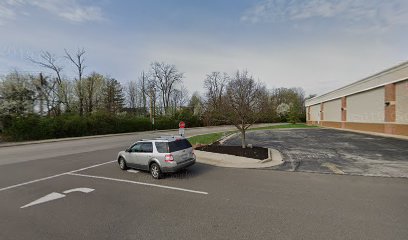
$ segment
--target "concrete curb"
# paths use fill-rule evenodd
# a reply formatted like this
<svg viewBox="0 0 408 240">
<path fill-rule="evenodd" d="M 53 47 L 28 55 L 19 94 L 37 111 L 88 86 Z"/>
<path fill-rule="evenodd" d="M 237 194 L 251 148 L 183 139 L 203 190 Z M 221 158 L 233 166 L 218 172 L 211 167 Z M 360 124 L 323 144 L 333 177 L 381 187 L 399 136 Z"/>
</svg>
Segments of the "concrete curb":
<svg viewBox="0 0 408 240">
<path fill-rule="evenodd" d="M 217 142 L 218 140 L 221 145 L 226 141 L 234 136 L 238 134 L 239 133 L 232 133 L 232 134 L 225 136 L 216 141 Z"/>
<path fill-rule="evenodd" d="M 364 134 L 383 137 L 389 138 L 393 138 L 403 140 L 408 140 L 408 136 L 401 135 L 389 134 L 373 132 L 363 131 L 350 129 L 338 128 L 323 126 L 318 126 L 322 129 L 330 129 L 343 131 L 348 132 L 352 132 Z"/>
<path fill-rule="evenodd" d="M 197 162 L 211 165 L 220 167 L 239 168 L 266 168 L 275 166 L 279 165 L 283 163 L 283 159 L 281 154 L 277 149 L 268 148 L 268 159 L 262 160 L 248 158 L 225 154 L 216 153 L 208 152 L 204 151 L 194 150 L 194 152 L 197 158 Z"/>
</svg>

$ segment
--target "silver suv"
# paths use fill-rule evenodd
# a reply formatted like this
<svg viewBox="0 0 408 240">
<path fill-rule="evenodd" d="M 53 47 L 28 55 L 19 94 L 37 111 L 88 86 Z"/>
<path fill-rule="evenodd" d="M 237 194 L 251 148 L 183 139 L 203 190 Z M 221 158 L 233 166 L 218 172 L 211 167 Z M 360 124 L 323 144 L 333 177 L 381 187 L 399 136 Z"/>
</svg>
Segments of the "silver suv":
<svg viewBox="0 0 408 240">
<path fill-rule="evenodd" d="M 160 179 L 163 175 L 163 173 L 173 173 L 190 166 L 195 163 L 196 159 L 192 146 L 186 138 L 179 136 L 165 136 L 155 139 L 145 139 L 138 141 L 125 150 L 118 153 L 118 163 L 121 169 L 125 170 L 129 168 L 133 168 L 150 171 L 153 178 Z"/>
</svg>

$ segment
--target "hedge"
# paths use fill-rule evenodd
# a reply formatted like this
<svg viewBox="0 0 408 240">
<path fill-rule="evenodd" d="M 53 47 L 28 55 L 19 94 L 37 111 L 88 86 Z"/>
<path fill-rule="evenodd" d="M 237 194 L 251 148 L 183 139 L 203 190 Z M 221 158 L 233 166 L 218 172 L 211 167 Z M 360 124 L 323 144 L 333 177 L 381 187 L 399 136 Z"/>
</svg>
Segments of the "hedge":
<svg viewBox="0 0 408 240">
<path fill-rule="evenodd" d="M 31 115 L 23 117 L 18 117 L 11 119 L 11 121 L 3 130 L 3 138 L 9 141 L 15 141 L 34 140 L 83 136 L 107 134 L 133 132 L 152 130 L 171 129 L 178 128 L 178 123 L 182 121 L 186 122 L 186 127 L 197 127 L 202 126 L 202 121 L 197 117 L 190 114 L 181 113 L 171 117 L 159 117 L 155 119 L 155 126 L 153 127 L 149 118 L 143 117 L 136 117 L 128 114 L 122 115 L 113 115 L 106 113 L 96 113 L 88 116 L 68 115 L 64 115 L 53 117 L 43 117 L 36 115 Z"/>
</svg>

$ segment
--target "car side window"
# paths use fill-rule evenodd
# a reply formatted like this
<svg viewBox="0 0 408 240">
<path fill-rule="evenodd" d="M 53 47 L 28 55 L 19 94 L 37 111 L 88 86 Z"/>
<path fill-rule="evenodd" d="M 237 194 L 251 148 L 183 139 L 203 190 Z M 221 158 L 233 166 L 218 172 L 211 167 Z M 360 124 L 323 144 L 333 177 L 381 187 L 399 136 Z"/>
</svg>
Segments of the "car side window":
<svg viewBox="0 0 408 240">
<path fill-rule="evenodd" d="M 169 147 L 167 142 L 155 142 L 155 144 L 156 148 L 159 153 L 169 153 Z"/>
<path fill-rule="evenodd" d="M 141 148 L 142 144 L 141 143 L 137 143 L 131 147 L 131 152 L 141 152 Z"/>
<path fill-rule="evenodd" d="M 153 151 L 153 146 L 151 142 L 145 142 L 147 143 L 142 143 L 142 147 L 141 148 L 142 152 L 148 153 L 152 153 Z"/>
</svg>

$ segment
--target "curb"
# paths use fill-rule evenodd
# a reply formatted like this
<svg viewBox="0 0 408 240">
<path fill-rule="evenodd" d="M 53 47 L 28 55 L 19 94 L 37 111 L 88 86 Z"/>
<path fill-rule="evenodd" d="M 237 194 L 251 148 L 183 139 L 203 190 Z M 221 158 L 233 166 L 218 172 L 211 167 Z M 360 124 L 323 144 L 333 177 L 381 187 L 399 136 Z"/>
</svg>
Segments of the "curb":
<svg viewBox="0 0 408 240">
<path fill-rule="evenodd" d="M 238 134 L 237 132 L 230 134 L 221 138 L 218 140 L 221 145 L 226 141 Z"/>
<path fill-rule="evenodd" d="M 337 128 L 324 126 L 318 126 L 322 129 L 330 129 L 337 130 L 341 131 L 358 133 L 363 134 L 374 136 L 389 138 L 391 138 L 403 140 L 408 140 L 408 136 L 400 135 L 388 134 L 384 133 L 372 132 L 357 130 L 341 128 Z"/>
<path fill-rule="evenodd" d="M 254 169 L 263 168 L 267 168 L 279 165 L 284 163 L 281 153 L 277 149 L 268 148 L 268 158 L 264 160 L 261 160 L 243 157 L 225 154 L 208 152 L 196 150 L 194 152 L 197 158 L 197 162 L 206 164 L 220 167 L 239 168 L 247 168 Z"/>
</svg>

